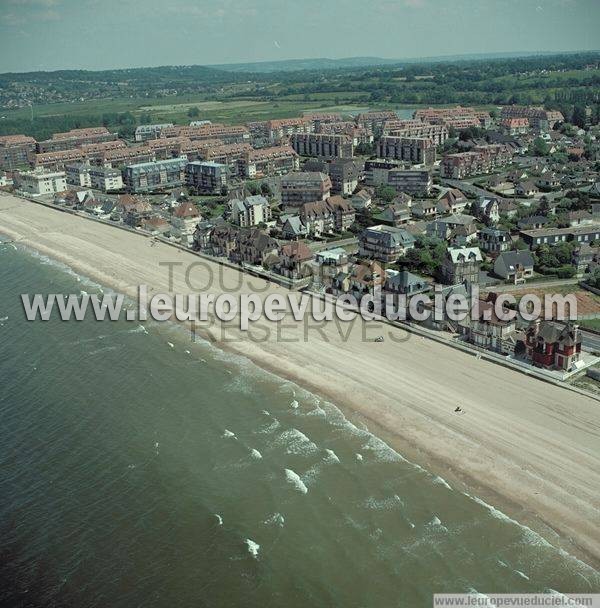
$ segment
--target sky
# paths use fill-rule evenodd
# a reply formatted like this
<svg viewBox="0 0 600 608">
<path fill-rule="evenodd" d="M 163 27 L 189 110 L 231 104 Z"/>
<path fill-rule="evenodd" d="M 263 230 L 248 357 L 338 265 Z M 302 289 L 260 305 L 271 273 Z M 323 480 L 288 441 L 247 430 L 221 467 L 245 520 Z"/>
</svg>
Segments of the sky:
<svg viewBox="0 0 600 608">
<path fill-rule="evenodd" d="M 170 65 L 211 64 L 325 57 L 332 58 L 372 56 L 398 59 L 475 53 L 592 50 L 600 49 L 600 0 L 167 0 L 0 0 L 0 72 L 69 69 L 99 69 Z"/>
</svg>

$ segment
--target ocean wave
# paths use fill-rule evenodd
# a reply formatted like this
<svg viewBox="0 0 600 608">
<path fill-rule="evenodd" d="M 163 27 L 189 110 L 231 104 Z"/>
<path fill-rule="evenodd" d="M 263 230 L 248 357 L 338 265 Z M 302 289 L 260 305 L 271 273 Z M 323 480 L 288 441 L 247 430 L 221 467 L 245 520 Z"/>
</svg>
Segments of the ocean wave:
<svg viewBox="0 0 600 608">
<path fill-rule="evenodd" d="M 251 457 L 256 460 L 258 460 L 262 459 L 262 455 L 260 451 L 256 449 L 252 449 L 251 452 Z"/>
<path fill-rule="evenodd" d="M 278 428 L 280 427 L 280 423 L 275 417 L 272 422 L 258 430 L 254 432 L 256 433 L 265 434 L 269 434 L 273 432 Z"/>
<path fill-rule="evenodd" d="M 387 498 L 382 499 L 378 499 L 372 496 L 366 499 L 364 503 L 364 507 L 373 510 L 381 511 L 386 510 L 390 510 L 398 508 L 403 508 L 405 505 L 401 498 L 396 494 L 392 496 Z"/>
<path fill-rule="evenodd" d="M 105 352 L 114 351 L 120 348 L 120 346 L 112 345 L 114 346 L 106 346 L 89 352 L 88 355 L 90 356 L 94 356 Z"/>
<path fill-rule="evenodd" d="M 435 516 L 428 522 L 427 527 L 432 528 L 440 529 L 446 532 L 448 531 L 447 527 L 443 525 L 439 517 Z"/>
<path fill-rule="evenodd" d="M 143 334 L 147 335 L 148 331 L 144 325 L 140 324 L 138 326 L 134 328 L 127 331 L 127 333 L 134 334 L 142 333 Z"/>
<path fill-rule="evenodd" d="M 362 447 L 363 450 L 367 450 L 373 452 L 375 455 L 377 460 L 381 462 L 408 462 L 397 452 L 382 440 L 374 435 L 370 435 L 369 439 Z"/>
<path fill-rule="evenodd" d="M 294 471 L 286 468 L 285 471 L 286 480 L 289 484 L 293 485 L 296 490 L 304 494 L 307 494 L 308 490 L 307 486 L 305 484 L 302 480 L 300 476 Z"/>
<path fill-rule="evenodd" d="M 304 415 L 308 417 L 312 416 L 321 417 L 326 417 L 326 413 L 324 409 L 318 404 L 313 408 L 313 409 L 305 413 Z"/>
<path fill-rule="evenodd" d="M 327 456 L 326 454 L 325 461 L 328 463 L 340 463 L 340 461 L 338 457 L 334 451 L 330 449 L 325 449 Z"/>
<path fill-rule="evenodd" d="M 223 520 L 220 514 L 215 513 L 214 516 L 216 518 L 217 522 L 218 525 L 221 526 L 223 525 Z"/>
<path fill-rule="evenodd" d="M 231 431 L 227 429 L 226 428 L 221 436 L 223 438 L 232 438 L 237 439 L 236 434 Z"/>
<path fill-rule="evenodd" d="M 247 546 L 248 550 L 248 551 L 253 557 L 253 558 L 257 559 L 259 553 L 260 547 L 260 545 L 254 541 L 250 539 L 246 539 L 245 542 Z"/>
<path fill-rule="evenodd" d="M 441 477 L 437 476 L 433 479 L 433 483 L 437 485 L 441 485 L 445 487 L 449 490 L 452 490 L 451 486 Z"/>
<path fill-rule="evenodd" d="M 286 453 L 298 455 L 307 455 L 318 451 L 317 445 L 313 442 L 303 433 L 296 428 L 292 428 L 285 431 L 279 435 L 275 441 L 275 445 L 286 445 Z"/>
<path fill-rule="evenodd" d="M 37 259 L 43 266 L 51 266 L 59 270 L 73 278 L 79 283 L 82 283 L 87 286 L 103 293 L 103 290 L 101 285 L 87 276 L 79 274 L 72 268 L 68 265 L 43 254 L 33 249 L 26 247 L 23 249 L 32 257 Z"/>
<path fill-rule="evenodd" d="M 283 527 L 285 520 L 282 514 L 277 512 L 272 515 L 262 522 L 264 525 L 273 526 Z"/>
</svg>

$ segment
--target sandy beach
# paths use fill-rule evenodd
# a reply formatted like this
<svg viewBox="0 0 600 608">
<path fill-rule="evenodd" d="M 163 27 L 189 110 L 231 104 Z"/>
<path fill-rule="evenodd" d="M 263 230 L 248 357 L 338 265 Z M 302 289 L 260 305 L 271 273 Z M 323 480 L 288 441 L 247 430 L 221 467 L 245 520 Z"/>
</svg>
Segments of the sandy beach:
<svg viewBox="0 0 600 608">
<path fill-rule="evenodd" d="M 448 480 L 455 488 L 475 495 L 535 530 L 553 544 L 575 554 L 597 568 L 600 564 L 600 405 L 599 401 L 536 379 L 398 329 L 359 319 L 350 324 L 328 323 L 307 332 L 303 324 L 288 318 L 279 329 L 264 319 L 253 324 L 254 341 L 236 327 L 215 325 L 210 331 L 224 349 L 246 356 L 260 366 L 290 379 L 337 404 L 350 418 L 364 423 L 406 457 Z M 189 279 L 197 288 L 205 287 L 211 275 L 214 279 L 208 291 L 218 294 L 226 287 L 250 294 L 253 290 L 288 293 L 284 290 L 160 243 L 151 248 L 148 238 L 0 193 L 0 233 L 69 265 L 75 270 L 134 298 L 139 284 L 149 285 L 155 292 L 169 292 L 167 262 L 182 263 L 174 272 L 173 293 L 189 293 L 184 271 L 193 264 Z M 373 337 L 384 333 L 390 337 L 383 343 L 373 343 Z M 459 403 L 466 413 L 457 416 L 453 410 Z"/>
</svg>

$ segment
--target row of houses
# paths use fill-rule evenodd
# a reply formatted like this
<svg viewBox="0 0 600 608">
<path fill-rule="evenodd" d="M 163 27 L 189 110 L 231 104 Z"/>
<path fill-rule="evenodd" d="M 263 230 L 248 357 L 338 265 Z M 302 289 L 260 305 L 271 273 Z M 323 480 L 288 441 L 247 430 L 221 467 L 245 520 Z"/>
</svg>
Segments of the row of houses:
<svg viewBox="0 0 600 608">
<path fill-rule="evenodd" d="M 445 155 L 440 164 L 440 175 L 445 178 L 460 179 L 471 176 L 489 173 L 511 162 L 512 158 L 512 153 L 508 147 L 502 144 L 491 144 L 487 145 L 475 146 L 469 151 Z"/>
<path fill-rule="evenodd" d="M 297 239 L 309 237 L 318 238 L 324 235 L 343 232 L 347 231 L 355 221 L 355 210 L 349 201 L 338 195 L 334 195 L 322 200 L 307 202 L 295 208 L 293 214 L 286 214 L 280 217 L 282 236 L 287 239 Z"/>
</svg>

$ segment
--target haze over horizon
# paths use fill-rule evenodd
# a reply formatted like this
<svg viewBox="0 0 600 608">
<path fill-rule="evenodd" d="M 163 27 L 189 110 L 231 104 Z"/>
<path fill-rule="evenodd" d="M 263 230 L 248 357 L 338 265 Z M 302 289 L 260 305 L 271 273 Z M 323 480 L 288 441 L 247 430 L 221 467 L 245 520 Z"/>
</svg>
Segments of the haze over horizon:
<svg viewBox="0 0 600 608">
<path fill-rule="evenodd" d="M 172 0 L 165 4 L 157 0 L 3 0 L 0 6 L 0 72 L 16 72 L 65 69 L 112 69 L 174 65 L 203 65 L 322 58 L 378 57 L 399 60 L 426 57 L 513 52 L 562 52 L 595 50 L 600 47 L 596 24 L 600 21 L 600 4 L 594 0 L 508 0 L 502 3 L 491 0 L 457 0 L 451 3 L 440 0 L 373 0 L 368 4 L 353 0 L 341 0 L 327 4 L 311 0 L 285 5 L 275 0 L 224 0 L 217 5 L 203 0 Z"/>
</svg>

